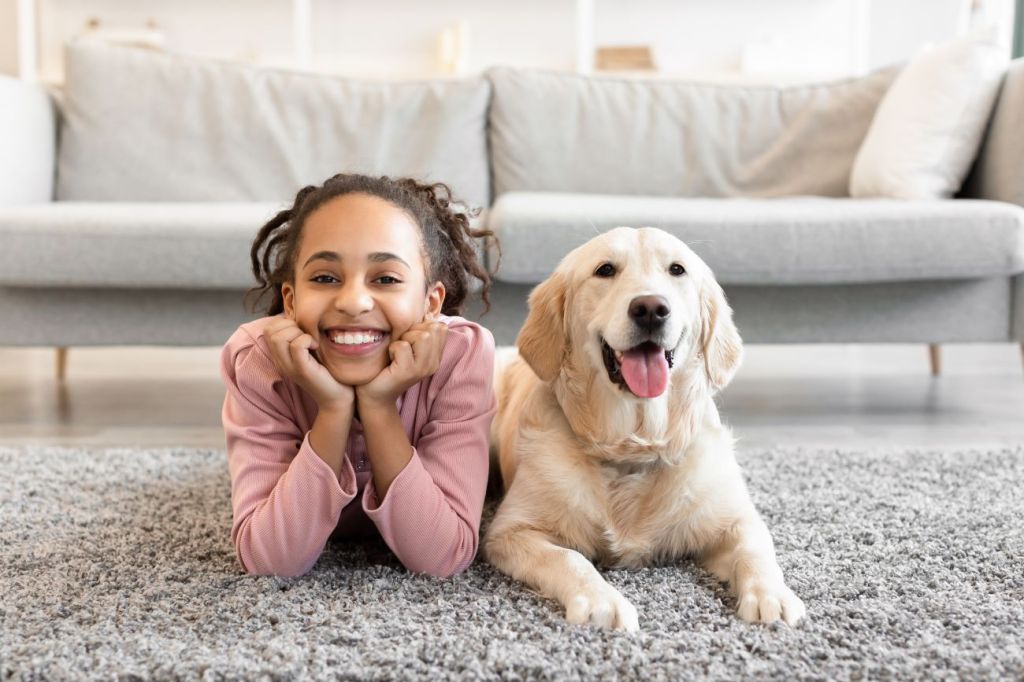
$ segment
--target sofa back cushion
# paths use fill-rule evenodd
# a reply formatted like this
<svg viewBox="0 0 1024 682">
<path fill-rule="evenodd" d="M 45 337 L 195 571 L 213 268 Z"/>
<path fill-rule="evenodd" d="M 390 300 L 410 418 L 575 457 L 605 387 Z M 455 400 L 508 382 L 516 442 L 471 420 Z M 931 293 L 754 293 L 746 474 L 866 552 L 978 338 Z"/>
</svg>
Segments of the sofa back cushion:
<svg viewBox="0 0 1024 682">
<path fill-rule="evenodd" d="M 458 198 L 475 205 L 486 205 L 490 197 L 485 118 L 491 89 L 484 77 L 416 82 L 368 81 L 268 69 L 138 49 L 79 43 L 67 48 L 65 105 L 58 165 L 57 198 L 63 200 L 158 201 L 288 201 L 304 185 L 320 183 L 339 172 L 402 176 L 449 183 Z"/>
<path fill-rule="evenodd" d="M 882 97 L 900 69 L 892 66 L 865 76 L 827 83 L 784 87 L 733 85 L 595 76 L 501 67 L 487 72 L 494 90 L 489 118 L 495 195 L 513 191 L 541 191 L 703 197 L 818 195 L 847 197 L 851 165 Z"/>
</svg>

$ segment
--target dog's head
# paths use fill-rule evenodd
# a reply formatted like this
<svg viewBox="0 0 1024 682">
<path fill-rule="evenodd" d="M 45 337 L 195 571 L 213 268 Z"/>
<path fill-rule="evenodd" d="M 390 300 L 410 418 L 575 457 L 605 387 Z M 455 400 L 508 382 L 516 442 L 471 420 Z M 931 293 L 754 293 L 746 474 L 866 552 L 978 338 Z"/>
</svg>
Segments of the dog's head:
<svg viewBox="0 0 1024 682">
<path fill-rule="evenodd" d="M 743 346 L 722 290 L 707 265 L 679 239 L 659 229 L 620 227 L 603 234 L 570 252 L 547 280 L 536 287 L 529 297 L 530 312 L 517 340 L 520 354 L 542 380 L 553 381 L 568 360 L 580 359 L 604 370 L 610 386 L 638 398 L 655 398 L 665 393 L 674 370 L 696 358 L 702 360 L 703 373 L 712 392 L 725 387 L 739 366 Z"/>
</svg>

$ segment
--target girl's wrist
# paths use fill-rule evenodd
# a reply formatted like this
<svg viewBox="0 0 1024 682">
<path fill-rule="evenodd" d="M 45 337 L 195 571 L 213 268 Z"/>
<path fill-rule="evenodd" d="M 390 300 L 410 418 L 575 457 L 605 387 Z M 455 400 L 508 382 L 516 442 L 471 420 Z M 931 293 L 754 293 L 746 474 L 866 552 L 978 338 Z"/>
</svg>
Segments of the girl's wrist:
<svg viewBox="0 0 1024 682">
<path fill-rule="evenodd" d="M 369 413 L 379 413 L 390 409 L 397 411 L 397 396 L 393 398 L 384 398 L 372 396 L 361 392 L 356 388 L 356 401 L 359 408 L 360 418 L 362 419 Z"/>
<path fill-rule="evenodd" d="M 318 405 L 318 412 L 324 414 L 342 417 L 348 416 L 350 418 L 354 410 L 354 394 L 351 396 L 347 396 L 333 400 L 329 402 L 323 402 Z"/>
</svg>

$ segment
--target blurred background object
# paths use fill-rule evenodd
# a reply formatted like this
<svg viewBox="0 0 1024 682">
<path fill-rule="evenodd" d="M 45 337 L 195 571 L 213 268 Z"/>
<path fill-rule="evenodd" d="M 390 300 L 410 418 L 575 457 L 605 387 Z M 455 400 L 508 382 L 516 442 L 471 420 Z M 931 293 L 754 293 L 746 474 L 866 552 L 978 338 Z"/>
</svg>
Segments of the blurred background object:
<svg viewBox="0 0 1024 682">
<path fill-rule="evenodd" d="M 650 46 L 626 46 L 624 47 L 598 47 L 596 54 L 596 69 L 604 71 L 652 71 L 656 69 L 651 51 Z"/>
<path fill-rule="evenodd" d="M 142 27 L 123 26 L 117 27 L 111 27 L 103 26 L 101 20 L 94 16 L 87 21 L 85 26 L 78 38 L 102 41 L 109 44 L 156 49 L 165 48 L 166 37 L 154 19 L 148 19 Z"/>
<path fill-rule="evenodd" d="M 910 58 L 923 44 L 945 42 L 984 22 L 996 25 L 1008 52 L 1021 20 L 1013 15 L 1024 0 L 778 0 L 768 3 L 757 0 L 645 0 L 627 3 L 620 0 L 520 0 L 515 3 L 482 3 L 463 0 L 358 2 L 354 0 L 223 0 L 219 2 L 136 0 L 0 0 L 0 72 L 59 84 L 63 79 L 62 52 L 65 42 L 87 33 L 114 42 L 143 43 L 179 52 L 264 65 L 353 76 L 403 78 L 472 74 L 498 64 L 590 72 L 595 68 L 619 70 L 635 57 L 643 66 L 626 70 L 649 76 L 655 65 L 659 76 L 717 81 L 798 82 L 856 75 Z M 639 45 L 646 49 L 647 57 L 628 50 Z"/>
</svg>

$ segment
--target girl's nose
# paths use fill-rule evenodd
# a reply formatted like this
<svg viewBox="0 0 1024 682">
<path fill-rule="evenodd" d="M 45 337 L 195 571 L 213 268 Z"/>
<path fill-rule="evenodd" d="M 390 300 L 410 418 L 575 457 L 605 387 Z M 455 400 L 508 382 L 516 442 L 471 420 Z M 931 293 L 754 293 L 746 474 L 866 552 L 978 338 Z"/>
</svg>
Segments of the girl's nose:
<svg viewBox="0 0 1024 682">
<path fill-rule="evenodd" d="M 373 309 L 374 301 L 369 290 L 360 281 L 350 281 L 340 288 L 335 299 L 335 308 L 353 318 Z"/>
</svg>

